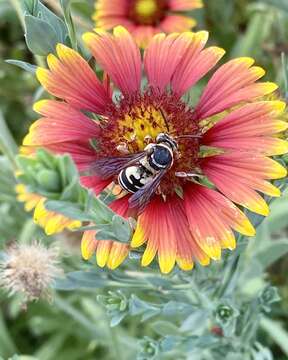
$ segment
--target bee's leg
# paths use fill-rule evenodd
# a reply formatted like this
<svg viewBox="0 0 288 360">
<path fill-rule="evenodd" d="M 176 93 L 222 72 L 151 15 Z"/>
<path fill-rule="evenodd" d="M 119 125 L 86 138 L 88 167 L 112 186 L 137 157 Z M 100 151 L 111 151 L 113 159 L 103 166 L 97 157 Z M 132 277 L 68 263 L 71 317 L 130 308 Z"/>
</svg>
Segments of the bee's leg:
<svg viewBox="0 0 288 360">
<path fill-rule="evenodd" d="M 124 154 L 129 154 L 129 150 L 127 144 L 123 142 L 119 144 L 118 144 L 116 148 L 118 151 Z"/>
<path fill-rule="evenodd" d="M 127 195 L 128 193 L 124 190 L 122 188 L 119 184 L 117 184 L 114 182 L 113 182 L 105 189 L 109 190 L 107 192 L 107 194 L 104 199 L 104 200 L 108 198 L 111 195 L 115 196 L 118 200 L 119 199 Z"/>
<path fill-rule="evenodd" d="M 147 134 L 144 138 L 144 140 L 145 144 L 150 145 L 148 144 L 152 143 L 153 139 L 151 135 L 149 134 Z"/>
</svg>

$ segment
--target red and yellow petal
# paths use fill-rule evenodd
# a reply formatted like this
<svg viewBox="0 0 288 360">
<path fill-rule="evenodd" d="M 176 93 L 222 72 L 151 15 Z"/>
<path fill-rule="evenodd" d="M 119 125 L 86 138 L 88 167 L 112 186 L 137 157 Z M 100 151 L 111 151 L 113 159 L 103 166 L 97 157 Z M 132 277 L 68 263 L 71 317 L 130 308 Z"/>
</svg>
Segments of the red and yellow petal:
<svg viewBox="0 0 288 360">
<path fill-rule="evenodd" d="M 203 119 L 205 118 L 221 112 L 244 101 L 250 101 L 253 99 L 269 94 L 277 89 L 277 84 L 267 82 L 259 83 L 254 83 L 266 73 L 262 68 L 253 65 L 254 61 L 253 59 L 244 57 L 231 60 L 222 66 L 217 70 L 209 81 L 203 93 L 195 110 L 197 119 Z"/>
<path fill-rule="evenodd" d="M 208 32 L 204 31 L 201 31 L 193 34 L 193 38 L 189 47 L 185 54 L 182 58 L 177 67 L 173 76 L 171 86 L 172 84 L 173 91 L 181 96 L 191 87 L 211 70 L 226 52 L 222 49 L 217 47 L 210 47 L 204 50 L 203 49 L 208 39 Z"/>
<path fill-rule="evenodd" d="M 193 42 L 193 34 L 190 32 L 186 32 L 181 34 L 175 33 L 166 36 L 162 33 L 155 36 L 153 38 L 150 42 L 148 47 L 145 51 L 144 58 L 144 63 L 145 69 L 148 79 L 149 85 L 163 92 L 170 81 L 177 66 Z"/>
<path fill-rule="evenodd" d="M 153 26 L 145 25 L 140 25 L 134 27 L 130 30 L 137 44 L 140 48 L 146 48 L 153 37 L 155 35 L 160 32 L 162 30 L 158 28 Z"/>
<path fill-rule="evenodd" d="M 286 169 L 273 160 L 263 157 L 239 152 L 216 156 L 204 159 L 201 166 L 204 173 L 226 197 L 252 211 L 264 216 L 269 215 L 269 208 L 265 201 L 256 191 L 256 190 L 271 196 L 280 196 L 279 190 L 265 179 L 282 177 L 286 176 Z M 270 163 L 270 167 L 268 170 L 268 163 Z M 246 162 L 247 167 L 244 166 Z"/>
<path fill-rule="evenodd" d="M 168 273 L 172 270 L 176 261 L 181 270 L 192 270 L 195 259 L 204 265 L 209 264 L 209 257 L 203 252 L 194 239 L 189 229 L 188 222 L 186 218 L 182 200 L 176 196 L 174 196 L 165 202 L 159 197 L 153 199 L 138 219 L 137 227 L 131 242 L 131 247 L 138 247 L 146 242 L 146 248 L 143 254 L 141 262 L 142 266 L 147 266 L 152 262 L 156 255 L 158 255 L 158 260 L 161 272 Z"/>
<path fill-rule="evenodd" d="M 30 193 L 24 184 L 18 184 L 15 189 L 17 194 L 18 201 L 25 202 L 25 211 L 30 211 L 34 209 L 34 221 L 44 229 L 47 235 L 52 235 L 61 232 L 65 229 L 74 230 L 81 226 L 81 222 L 77 220 L 71 219 L 63 215 L 46 209 L 45 204 L 46 199 L 42 196 L 35 193 Z"/>
<path fill-rule="evenodd" d="M 265 155 L 279 155 L 288 152 L 288 143 L 283 140 L 272 136 L 288 128 L 288 123 L 277 119 L 281 116 L 285 108 L 285 103 L 280 101 L 262 101 L 245 105 L 232 112 L 217 123 L 204 134 L 203 143 L 210 146 L 228 149 L 249 151 L 253 146 L 253 153 L 261 153 Z"/>
<path fill-rule="evenodd" d="M 51 211 L 47 210 L 45 207 L 45 203 L 46 199 L 42 198 L 38 203 L 36 207 L 35 207 L 33 219 L 39 225 L 44 228 L 46 235 L 52 235 L 61 232 L 66 228 L 70 230 L 75 230 L 81 226 L 81 222 L 77 220 L 71 219 L 61 214 Z"/>
<path fill-rule="evenodd" d="M 92 257 L 96 250 L 98 243 L 98 242 L 95 237 L 96 233 L 96 230 L 86 230 L 83 234 L 81 241 L 81 252 L 83 259 L 88 260 Z"/>
<path fill-rule="evenodd" d="M 122 244 L 118 242 L 113 242 L 111 246 L 111 247 L 108 260 L 107 261 L 107 267 L 112 270 L 116 269 L 121 263 L 125 260 L 129 253 L 129 246 L 125 244 Z"/>
<path fill-rule="evenodd" d="M 75 51 L 62 44 L 58 44 L 56 48 L 58 57 L 52 54 L 48 55 L 47 59 L 48 65 L 50 70 L 42 68 L 37 69 L 36 74 L 39 81 L 46 90 L 53 95 L 66 101 L 75 108 L 91 111 L 100 114 L 104 114 L 106 109 L 107 105 L 111 103 L 111 99 L 110 94 L 104 86 L 100 82 L 88 63 Z"/>
<path fill-rule="evenodd" d="M 169 0 L 168 5 L 171 10 L 178 11 L 184 11 L 191 10 L 204 7 L 203 6 L 203 1 L 201 0 Z"/>
<path fill-rule="evenodd" d="M 109 30 L 115 27 L 120 25 L 124 27 L 131 32 L 135 27 L 131 21 L 131 20 L 127 18 L 127 7 L 126 0 L 98 0 L 95 4 L 95 11 L 92 18 L 95 22 L 97 27 L 105 30 Z"/>
<path fill-rule="evenodd" d="M 196 26 L 196 20 L 187 16 L 179 15 L 168 15 L 160 22 L 159 27 L 163 32 L 168 33 L 179 32 L 179 33 L 188 31 L 194 27 Z"/>
<path fill-rule="evenodd" d="M 218 192 L 203 186 L 194 184 L 186 187 L 185 192 L 184 199 L 186 214 L 192 234 L 199 247 L 211 258 L 217 260 L 221 258 L 221 249 L 224 248 L 234 249 L 236 245 L 234 235 L 231 230 L 234 229 L 239 232 L 243 233 L 248 236 L 255 236 L 255 230 L 246 216 L 230 201 Z"/>
<path fill-rule="evenodd" d="M 119 16 L 123 17 L 126 15 L 127 11 L 127 0 L 98 0 L 95 4 L 95 9 L 96 11 L 94 15 L 94 20 L 98 21 L 97 22 L 98 27 L 102 27 L 101 20 L 101 19 L 112 16 Z"/>
<path fill-rule="evenodd" d="M 97 240 L 97 235 L 96 230 L 88 230 L 83 233 L 81 244 L 81 250 L 82 256 L 85 260 L 89 260 L 95 252 L 96 256 L 96 262 L 98 266 L 102 268 L 106 266 L 112 270 L 116 268 L 124 261 L 127 256 L 129 252 L 129 248 L 127 245 L 111 241 L 112 240 Z"/>
<path fill-rule="evenodd" d="M 82 36 L 85 43 L 91 51 L 96 60 L 101 66 L 103 70 L 107 72 L 113 81 L 125 95 L 131 93 L 138 91 L 140 89 L 141 77 L 141 62 L 140 51 L 132 37 L 126 29 L 121 26 L 117 26 L 114 30 L 112 35 L 100 29 L 96 29 L 94 33 L 86 33 Z"/>
<path fill-rule="evenodd" d="M 81 185 L 88 188 L 88 189 L 92 189 L 95 194 L 97 195 L 101 193 L 111 182 L 111 180 L 104 180 L 96 176 L 92 176 L 86 175 L 88 176 L 81 176 L 80 179 Z"/>
<path fill-rule="evenodd" d="M 44 146 L 49 144 L 62 143 L 67 141 L 71 141 L 75 142 L 80 141 L 84 141 L 88 142 L 88 138 L 96 138 L 99 134 L 99 125 L 97 123 L 86 116 L 81 112 L 75 109 L 70 105 L 66 103 L 53 100 L 41 100 L 34 105 L 34 110 L 45 116 L 32 124 L 27 135 L 26 136 L 23 141 L 23 146 Z"/>
<path fill-rule="evenodd" d="M 15 188 L 15 190 L 17 194 L 17 200 L 21 202 L 24 202 L 24 207 L 27 212 L 33 210 L 42 198 L 40 195 L 33 193 L 29 193 L 27 190 L 26 186 L 23 184 L 17 184 Z"/>
</svg>

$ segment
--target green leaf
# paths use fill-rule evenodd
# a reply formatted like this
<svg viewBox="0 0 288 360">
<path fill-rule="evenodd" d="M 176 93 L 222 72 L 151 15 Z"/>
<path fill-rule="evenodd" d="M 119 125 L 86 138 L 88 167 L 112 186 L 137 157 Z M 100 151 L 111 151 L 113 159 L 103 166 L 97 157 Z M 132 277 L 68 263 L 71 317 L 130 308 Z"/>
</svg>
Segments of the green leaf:
<svg viewBox="0 0 288 360">
<path fill-rule="evenodd" d="M 152 329 L 158 334 L 162 336 L 173 335 L 177 335 L 179 334 L 179 330 L 175 325 L 170 322 L 162 320 L 159 320 L 152 324 Z"/>
<path fill-rule="evenodd" d="M 261 48 L 261 46 L 270 33 L 274 18 L 271 12 L 265 13 L 255 13 L 252 18 L 247 29 L 245 34 L 238 41 L 232 52 L 232 57 L 243 56 L 257 56 Z"/>
<path fill-rule="evenodd" d="M 13 137 L 12 136 L 4 118 L 1 109 L 0 112 L 0 149 L 4 155 L 8 156 L 7 157 L 10 161 L 13 166 L 15 163 L 14 155 L 18 152 L 18 149 Z"/>
<path fill-rule="evenodd" d="M 121 242 L 127 242 L 130 240 L 131 236 L 131 228 L 128 222 L 123 218 L 122 217 L 115 214 L 112 218 L 112 230 L 114 234 L 115 237 Z"/>
<path fill-rule="evenodd" d="M 115 314 L 114 314 L 111 319 L 110 322 L 110 326 L 113 327 L 117 326 L 124 318 L 127 314 L 126 312 L 119 312 Z"/>
<path fill-rule="evenodd" d="M 108 279 L 102 278 L 101 278 L 97 272 L 74 271 L 76 272 L 71 272 L 67 273 L 65 278 L 61 278 L 57 279 L 57 280 L 53 286 L 55 289 L 62 290 L 71 290 L 85 288 L 102 288 L 108 285 L 107 280 Z"/>
<path fill-rule="evenodd" d="M 288 355 L 288 334 L 287 332 L 281 324 L 281 323 L 277 322 L 266 317 L 265 317 L 261 319 L 260 324 L 261 326 L 269 335 L 281 349 L 285 354 L 287 357 Z"/>
<path fill-rule="evenodd" d="M 255 254 L 256 260 L 262 265 L 263 269 L 266 269 L 280 258 L 288 253 L 288 239 L 284 239 L 280 240 L 275 240 Z"/>
<path fill-rule="evenodd" d="M 23 61 L 11 59 L 6 60 L 7 63 L 17 66 L 28 72 L 35 74 L 35 72 L 37 68 L 37 66 L 33 65 Z"/>
<path fill-rule="evenodd" d="M 39 1 L 37 0 L 25 0 L 23 5 L 24 15 L 31 15 L 44 21 L 51 26 L 54 30 L 57 36 L 58 42 L 63 43 L 65 43 L 66 40 L 68 35 L 67 29 L 62 19 L 57 16 Z"/>
<path fill-rule="evenodd" d="M 288 211 L 288 200 L 287 196 L 278 199 L 274 201 L 273 205 L 271 207 L 271 213 L 267 219 L 267 221 L 268 227 L 271 232 L 278 231 L 279 231 L 285 227 L 286 227 L 287 223 Z"/>
<path fill-rule="evenodd" d="M 45 203 L 45 207 L 47 210 L 54 211 L 58 213 L 60 213 L 69 218 L 82 221 L 88 221 L 92 219 L 83 211 L 80 205 L 70 202 L 66 201 L 48 200 Z"/>
<path fill-rule="evenodd" d="M 55 52 L 56 45 L 59 41 L 57 35 L 57 34 L 51 25 L 45 21 L 30 15 L 26 15 L 24 18 L 25 26 L 26 31 L 25 36 L 28 48 L 34 54 L 42 56 L 46 56 L 50 53 Z"/>
<path fill-rule="evenodd" d="M 200 323 L 200 326 L 204 326 L 207 320 L 208 316 L 208 312 L 202 309 L 197 309 L 194 311 L 187 317 L 185 319 L 181 325 L 181 331 L 193 331 Z"/>
<path fill-rule="evenodd" d="M 287 0 L 261 0 L 261 2 L 265 3 L 279 9 L 280 10 L 282 10 L 288 12 L 288 5 Z"/>
<path fill-rule="evenodd" d="M 7 327 L 3 316 L 2 311 L 0 311 L 0 347 L 1 355 L 2 355 L 6 358 L 10 355 L 17 352 L 17 349 L 15 344 L 14 343 L 9 331 Z"/>
<path fill-rule="evenodd" d="M 142 321 L 145 321 L 150 318 L 160 313 L 161 309 L 153 304 L 144 301 L 138 298 L 136 295 L 132 294 L 129 300 L 129 311 L 130 315 L 142 315 Z"/>
<path fill-rule="evenodd" d="M 100 240 L 114 240 L 123 243 L 128 243 L 131 237 L 131 232 L 132 232 L 128 222 L 121 217 L 115 214 L 112 219 L 112 223 L 101 224 L 97 224 L 97 218 L 93 221 L 98 230 L 97 235 L 97 239 Z M 115 223 L 116 221 L 117 226 L 116 228 Z M 114 219 L 119 219 L 120 220 L 116 220 Z"/>
<path fill-rule="evenodd" d="M 7 360 L 38 360 L 40 359 L 33 356 L 25 355 L 18 355 L 16 354 L 14 355 L 10 358 Z"/>
</svg>

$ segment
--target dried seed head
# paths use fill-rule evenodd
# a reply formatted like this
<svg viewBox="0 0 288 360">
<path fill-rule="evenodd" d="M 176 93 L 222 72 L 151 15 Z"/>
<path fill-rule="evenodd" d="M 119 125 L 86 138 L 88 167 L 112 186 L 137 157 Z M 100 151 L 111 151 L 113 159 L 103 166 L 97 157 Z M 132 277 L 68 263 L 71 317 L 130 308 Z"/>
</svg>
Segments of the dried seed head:
<svg viewBox="0 0 288 360">
<path fill-rule="evenodd" d="M 59 265 L 57 248 L 48 248 L 38 242 L 34 242 L 31 244 L 20 244 L 16 243 L 7 249 L 5 258 L 0 261 L 0 285 L 8 292 L 9 296 L 19 293 L 22 294 L 24 303 L 37 300 L 40 298 L 51 300 L 51 286 L 55 278 L 61 275 L 62 271 Z"/>
</svg>

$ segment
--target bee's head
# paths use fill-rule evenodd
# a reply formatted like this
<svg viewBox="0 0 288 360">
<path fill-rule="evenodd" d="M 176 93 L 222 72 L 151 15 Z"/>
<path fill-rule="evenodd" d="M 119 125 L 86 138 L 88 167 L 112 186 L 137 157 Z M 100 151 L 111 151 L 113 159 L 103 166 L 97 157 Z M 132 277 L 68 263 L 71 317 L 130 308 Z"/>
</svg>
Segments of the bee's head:
<svg viewBox="0 0 288 360">
<path fill-rule="evenodd" d="M 172 151 L 176 151 L 178 147 L 178 145 L 177 143 L 172 137 L 165 133 L 159 133 L 156 138 L 156 141 L 159 145 L 159 143 L 163 143 L 167 145 L 171 148 Z"/>
</svg>

